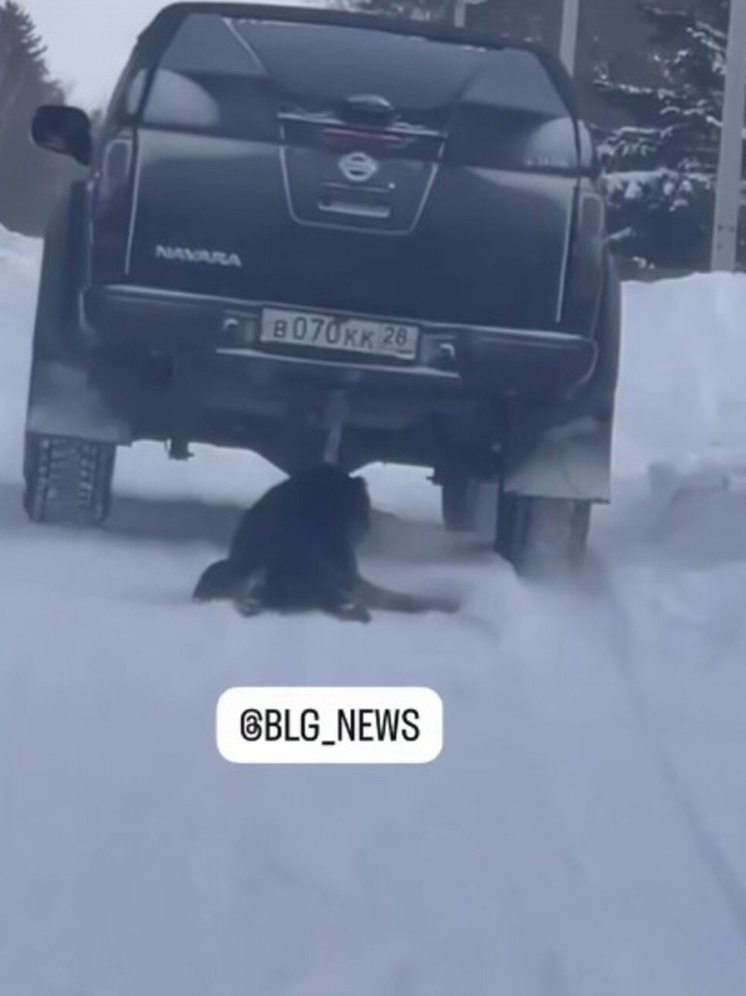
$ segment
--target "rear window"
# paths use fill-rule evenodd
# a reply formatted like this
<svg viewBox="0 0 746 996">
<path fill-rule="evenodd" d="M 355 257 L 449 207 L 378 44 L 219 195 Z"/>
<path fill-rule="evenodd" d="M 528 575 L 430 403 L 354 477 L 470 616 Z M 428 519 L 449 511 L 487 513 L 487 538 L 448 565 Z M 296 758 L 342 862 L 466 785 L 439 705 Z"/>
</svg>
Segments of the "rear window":
<svg viewBox="0 0 746 996">
<path fill-rule="evenodd" d="M 144 122 L 154 126 L 208 131 L 236 137 L 276 138 L 278 111 L 332 114 L 344 97 L 372 94 L 386 99 L 407 123 L 443 129 L 451 122 L 455 109 L 471 112 L 482 127 L 485 114 L 518 115 L 546 121 L 569 117 L 569 111 L 539 58 L 530 51 L 509 48 L 490 50 L 366 28 L 228 18 L 203 13 L 187 15 L 161 58 L 144 111 Z"/>
</svg>

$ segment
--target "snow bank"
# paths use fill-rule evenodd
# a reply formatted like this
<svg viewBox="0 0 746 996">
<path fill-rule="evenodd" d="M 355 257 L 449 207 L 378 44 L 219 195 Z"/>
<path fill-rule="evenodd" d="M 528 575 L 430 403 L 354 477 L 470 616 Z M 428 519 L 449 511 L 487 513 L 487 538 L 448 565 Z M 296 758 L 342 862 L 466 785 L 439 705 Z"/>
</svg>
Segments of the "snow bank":
<svg viewBox="0 0 746 996">
<path fill-rule="evenodd" d="M 696 275 L 685 279 L 626 285 L 622 375 L 620 388 L 619 425 L 616 437 L 616 474 L 622 477 L 646 472 L 649 465 L 662 460 L 677 459 L 692 453 L 703 456 L 725 448 L 746 449 L 746 275 Z"/>
<path fill-rule="evenodd" d="M 32 274 L 36 271 L 41 249 L 40 242 L 10 231 L 0 224 L 0 260 L 3 265 L 3 276 L 7 279 L 12 279 L 14 272 L 21 271 L 25 274 Z"/>
<path fill-rule="evenodd" d="M 20 472 L 21 444 L 25 411 L 25 384 L 28 376 L 36 292 L 41 253 L 40 242 L 12 233 L 0 225 L 0 427 L 0 474 L 4 475 L 10 472 L 15 476 Z"/>
<path fill-rule="evenodd" d="M 615 507 L 597 516 L 602 532 L 608 522 L 614 522 L 619 542 L 640 539 L 701 550 L 703 545 L 722 550 L 736 539 L 732 528 L 744 512 L 740 481 L 746 469 L 746 275 L 717 274 L 625 285 L 625 320 L 617 423 L 614 446 Z"/>
</svg>

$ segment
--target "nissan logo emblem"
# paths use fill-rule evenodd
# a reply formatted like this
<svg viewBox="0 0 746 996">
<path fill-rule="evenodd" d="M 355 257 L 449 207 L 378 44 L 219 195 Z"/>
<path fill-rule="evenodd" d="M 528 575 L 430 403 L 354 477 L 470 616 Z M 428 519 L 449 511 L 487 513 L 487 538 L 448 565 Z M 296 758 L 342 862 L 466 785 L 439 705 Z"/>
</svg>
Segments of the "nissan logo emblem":
<svg viewBox="0 0 746 996">
<path fill-rule="evenodd" d="M 349 182 L 356 183 L 365 183 L 374 177 L 377 173 L 379 169 L 379 164 L 373 159 L 365 153 L 360 151 L 350 153 L 342 158 L 339 162 L 339 168 L 343 175 Z"/>
</svg>

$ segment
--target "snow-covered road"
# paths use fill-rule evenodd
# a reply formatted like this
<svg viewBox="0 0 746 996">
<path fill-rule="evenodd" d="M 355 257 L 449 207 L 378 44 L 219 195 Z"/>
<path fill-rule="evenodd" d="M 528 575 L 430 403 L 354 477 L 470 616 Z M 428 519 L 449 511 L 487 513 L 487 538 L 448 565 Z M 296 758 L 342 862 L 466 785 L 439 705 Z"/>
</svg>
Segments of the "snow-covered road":
<svg viewBox="0 0 746 996">
<path fill-rule="evenodd" d="M 237 510 L 279 477 L 256 458 L 205 450 L 189 465 L 169 464 L 158 447 L 139 446 L 120 455 L 117 512 L 102 536 L 31 527 L 20 512 L 20 445 L 38 246 L 0 233 L 0 984 L 9 996 L 491 996 L 743 996 L 746 986 L 746 502 L 738 472 L 746 456 L 746 278 L 704 277 L 628 289 L 614 505 L 597 516 L 591 575 L 575 588 L 532 590 L 506 568 L 447 539 L 437 525 L 437 494 L 420 473 L 373 467 L 368 475 L 376 506 L 400 517 L 385 520 L 366 561 L 371 576 L 408 585 L 449 583 L 469 593 L 466 613 L 457 618 L 378 619 L 369 627 L 343 626 L 324 618 L 242 620 L 221 606 L 196 610 L 187 599 L 197 575 L 228 537 Z M 215 705 L 226 687 L 250 685 L 426 685 L 439 692 L 445 705 L 446 747 L 438 762 L 423 768 L 235 768 L 222 761 L 215 748 Z M 676 495 L 682 471 L 695 467 L 694 490 Z M 720 475 L 731 490 L 707 486 Z"/>
</svg>

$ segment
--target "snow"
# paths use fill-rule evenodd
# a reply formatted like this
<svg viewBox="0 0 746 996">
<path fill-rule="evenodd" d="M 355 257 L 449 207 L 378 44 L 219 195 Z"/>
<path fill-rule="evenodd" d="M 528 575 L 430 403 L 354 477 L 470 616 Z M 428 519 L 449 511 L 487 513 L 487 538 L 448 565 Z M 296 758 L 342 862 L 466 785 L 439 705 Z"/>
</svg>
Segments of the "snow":
<svg viewBox="0 0 746 996">
<path fill-rule="evenodd" d="M 628 286 L 613 505 L 597 515 L 589 577 L 573 586 L 539 588 L 520 583 L 505 565 L 443 534 L 437 524 L 437 494 L 420 471 L 375 467 L 368 478 L 382 518 L 364 563 L 371 576 L 417 589 L 447 585 L 466 592 L 466 610 L 457 618 L 376 619 L 370 627 L 345 626 L 324 618 L 242 620 L 222 607 L 194 608 L 187 599 L 197 575 L 227 540 L 237 510 L 280 476 L 257 458 L 205 449 L 189 464 L 169 464 L 158 447 L 139 446 L 120 454 L 117 510 L 104 534 L 79 534 L 28 525 L 20 510 L 19 468 L 38 246 L 0 232 L 0 311 L 4 344 L 0 369 L 0 806 L 0 992 L 23 996 L 228 996 L 240 992 L 285 996 L 495 996 L 703 996 L 741 996 L 746 989 L 746 636 L 743 602 L 746 585 L 745 499 L 738 485 L 746 447 L 746 278 L 719 275 Z M 217 700 L 229 686 L 248 685 L 425 685 L 439 692 L 445 707 L 445 749 L 437 763 L 417 768 L 250 768 L 229 766 L 216 752 L 214 723 Z"/>
<path fill-rule="evenodd" d="M 706 188 L 712 186 L 712 178 L 705 173 L 697 172 L 682 173 L 663 167 L 648 170 L 615 170 L 604 173 L 603 180 L 604 189 L 607 196 L 616 200 L 637 201 L 658 194 L 670 200 L 677 191 L 681 195 L 692 195 L 696 185 Z M 681 196 L 671 207 L 687 206 L 688 201 Z"/>
</svg>

